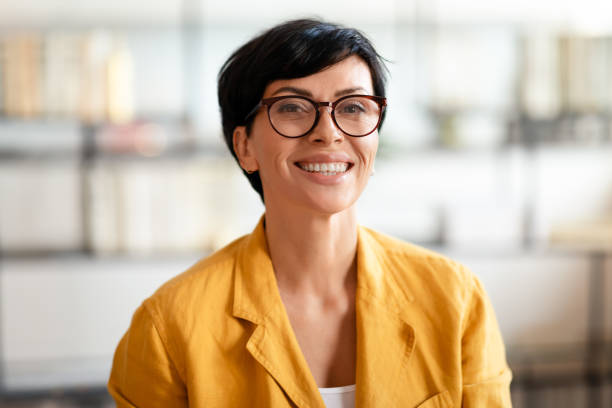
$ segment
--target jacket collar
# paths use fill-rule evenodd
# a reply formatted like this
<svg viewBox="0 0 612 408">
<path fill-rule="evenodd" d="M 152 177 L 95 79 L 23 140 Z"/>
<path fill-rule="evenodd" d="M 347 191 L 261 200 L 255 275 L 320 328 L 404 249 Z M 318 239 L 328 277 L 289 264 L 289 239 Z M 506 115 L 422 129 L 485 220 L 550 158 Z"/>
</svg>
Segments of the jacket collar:
<svg viewBox="0 0 612 408">
<path fill-rule="evenodd" d="M 414 298 L 404 286 L 397 283 L 396 273 L 405 271 L 407 265 L 398 262 L 367 228 L 359 227 L 357 261 L 357 285 L 356 302 L 357 338 L 356 407 L 390 407 L 401 406 L 400 399 L 402 388 L 399 381 L 405 380 L 405 368 L 414 349 L 416 341 L 415 332 L 405 315 Z"/>
<path fill-rule="evenodd" d="M 356 309 L 357 339 L 356 406 L 395 406 L 400 371 L 404 368 L 415 345 L 415 332 L 404 317 L 404 312 L 412 299 L 411 294 L 400 290 L 393 277 L 397 267 L 382 246 L 367 229 L 360 227 L 358 232 Z M 247 320 L 256 325 L 246 346 L 254 358 L 266 369 L 297 407 L 323 407 L 323 401 L 294 334 L 280 296 L 266 241 L 262 217 L 254 231 L 245 238 L 236 263 L 233 313 L 235 317 Z"/>
</svg>

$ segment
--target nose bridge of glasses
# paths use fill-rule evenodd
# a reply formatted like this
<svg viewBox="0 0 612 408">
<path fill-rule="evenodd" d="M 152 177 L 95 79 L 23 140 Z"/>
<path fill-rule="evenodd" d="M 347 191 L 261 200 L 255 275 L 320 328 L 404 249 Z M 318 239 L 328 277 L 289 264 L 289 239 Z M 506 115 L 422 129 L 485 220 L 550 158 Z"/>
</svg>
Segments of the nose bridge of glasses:
<svg viewBox="0 0 612 408">
<path fill-rule="evenodd" d="M 330 113 L 332 109 L 333 110 L 334 107 L 333 102 L 314 102 L 314 103 L 316 110 L 318 110 L 322 107 L 326 107 L 330 108 Z"/>
<path fill-rule="evenodd" d="M 330 117 L 327 119 L 329 124 L 323 126 L 330 126 L 334 129 L 338 129 L 336 130 L 337 135 L 343 135 L 343 131 L 339 126 L 335 118 L 333 113 L 334 107 L 334 102 L 314 102 L 316 109 L 317 114 L 314 120 L 313 127 L 312 125 L 311 131 L 321 126 L 321 122 L 322 116 L 320 113 L 320 108 L 322 107 L 329 108 L 328 112 Z"/>
</svg>

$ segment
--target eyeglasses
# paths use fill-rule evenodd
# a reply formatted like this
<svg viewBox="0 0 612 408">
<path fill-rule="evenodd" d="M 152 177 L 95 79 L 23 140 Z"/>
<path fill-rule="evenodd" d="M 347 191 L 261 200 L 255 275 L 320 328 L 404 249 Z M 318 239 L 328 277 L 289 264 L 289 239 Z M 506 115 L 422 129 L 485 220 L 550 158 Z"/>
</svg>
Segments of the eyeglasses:
<svg viewBox="0 0 612 408">
<path fill-rule="evenodd" d="M 245 122 L 262 107 L 266 106 L 270 123 L 274 130 L 282 136 L 290 138 L 296 138 L 304 136 L 311 132 L 316 126 L 320 117 L 319 107 L 331 107 L 331 115 L 335 124 L 341 131 L 350 136 L 357 137 L 367 136 L 376 130 L 379 126 L 386 103 L 386 98 L 378 96 L 362 95 L 348 95 L 340 98 L 334 102 L 316 102 L 304 96 L 287 95 L 262 99 L 246 117 Z"/>
</svg>

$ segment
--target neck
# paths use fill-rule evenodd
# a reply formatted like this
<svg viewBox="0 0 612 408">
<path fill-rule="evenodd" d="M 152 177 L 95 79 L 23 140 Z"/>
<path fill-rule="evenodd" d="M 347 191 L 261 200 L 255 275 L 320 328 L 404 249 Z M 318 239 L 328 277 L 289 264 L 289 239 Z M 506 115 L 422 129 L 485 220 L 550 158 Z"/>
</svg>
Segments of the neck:
<svg viewBox="0 0 612 408">
<path fill-rule="evenodd" d="M 321 299 L 332 298 L 354 286 L 356 274 L 357 226 L 354 206 L 336 214 L 320 214 L 309 212 L 294 213 L 266 205 L 266 237 L 279 288 L 288 293 L 313 295 Z"/>
</svg>

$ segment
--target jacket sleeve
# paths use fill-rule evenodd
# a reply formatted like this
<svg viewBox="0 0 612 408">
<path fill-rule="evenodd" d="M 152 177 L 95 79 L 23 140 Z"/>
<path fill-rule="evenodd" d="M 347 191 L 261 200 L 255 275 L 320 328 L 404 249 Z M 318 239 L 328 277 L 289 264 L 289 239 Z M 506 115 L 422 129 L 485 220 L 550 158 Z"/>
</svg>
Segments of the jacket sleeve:
<svg viewBox="0 0 612 408">
<path fill-rule="evenodd" d="M 512 376 L 506 362 L 505 349 L 493 308 L 478 277 L 469 272 L 470 288 L 462 322 L 462 406 L 467 408 L 476 407 L 496 408 L 501 407 L 511 407 L 510 388 L 509 388 Z"/>
<path fill-rule="evenodd" d="M 121 340 L 115 352 L 114 358 L 108 385 L 108 389 L 116 403 L 117 408 L 153 408 L 157 407 L 172 408 L 184 408 L 188 406 L 186 389 L 183 381 L 168 351 L 167 343 L 163 339 L 145 302 L 134 314 L 130 327 Z"/>
</svg>

